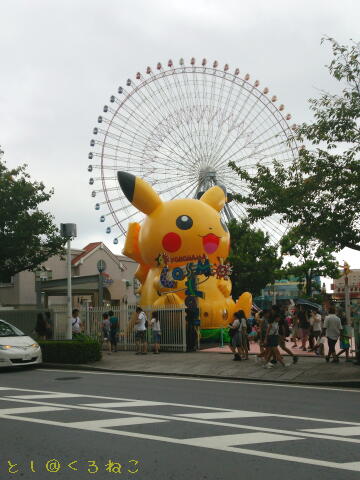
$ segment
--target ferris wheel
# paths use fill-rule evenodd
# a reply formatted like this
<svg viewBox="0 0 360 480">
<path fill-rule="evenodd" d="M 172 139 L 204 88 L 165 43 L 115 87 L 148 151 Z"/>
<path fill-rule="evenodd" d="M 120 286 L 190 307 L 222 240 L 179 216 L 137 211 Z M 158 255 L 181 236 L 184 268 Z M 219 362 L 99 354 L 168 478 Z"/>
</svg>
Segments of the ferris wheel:
<svg viewBox="0 0 360 480">
<path fill-rule="evenodd" d="M 204 58 L 198 66 L 192 57 L 188 66 L 181 58 L 177 67 L 170 59 L 166 66 L 159 62 L 155 69 L 148 66 L 143 74 L 138 72 L 133 80 L 129 78 L 110 99 L 109 105 L 105 105 L 93 132 L 94 136 L 89 145 L 94 148 L 87 157 L 94 162 L 87 167 L 91 175 L 89 182 L 93 187 L 91 195 L 96 199 L 95 209 L 101 211 L 100 221 L 106 223 L 106 233 L 114 235 L 114 244 L 126 233 L 128 222 L 141 222 L 143 216 L 125 197 L 118 183 L 117 171 L 125 171 L 141 177 L 151 184 L 163 200 L 188 197 L 197 198 L 212 185 L 219 185 L 226 189 L 228 194 L 249 193 L 248 185 L 228 166 L 231 161 L 245 169 L 250 174 L 256 174 L 256 164 L 272 166 L 273 159 L 288 165 L 297 155 L 297 148 L 292 139 L 295 126 L 289 127 L 290 114 L 284 114 L 284 105 L 276 105 L 277 97 L 269 95 L 268 87 L 261 90 L 259 81 L 250 81 L 250 74 L 241 75 L 237 67 L 232 74 L 227 63 L 221 68 L 216 60 L 210 67 Z M 269 234 L 272 243 L 277 244 L 286 228 L 275 215 L 258 222 L 256 226 Z M 245 206 L 233 200 L 225 206 L 223 213 L 225 220 L 246 218 L 247 214 Z"/>
</svg>

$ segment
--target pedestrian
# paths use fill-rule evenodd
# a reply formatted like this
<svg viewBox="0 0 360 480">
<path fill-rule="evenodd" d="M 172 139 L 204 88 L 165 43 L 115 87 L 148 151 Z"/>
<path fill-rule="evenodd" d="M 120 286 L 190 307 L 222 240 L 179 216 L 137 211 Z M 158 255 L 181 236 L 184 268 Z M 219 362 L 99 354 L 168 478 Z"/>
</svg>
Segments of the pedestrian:
<svg viewBox="0 0 360 480">
<path fill-rule="evenodd" d="M 288 323 L 286 319 L 286 317 L 280 317 L 278 322 L 279 326 L 279 347 L 289 355 L 292 357 L 293 361 L 294 364 L 298 362 L 298 356 L 294 355 L 292 351 L 286 346 L 287 338 L 290 334 L 289 324 Z"/>
<path fill-rule="evenodd" d="M 146 336 L 148 323 L 146 315 L 142 308 L 138 306 L 136 309 L 137 318 L 135 322 L 135 334 L 136 350 L 137 348 L 136 355 L 143 354 L 143 355 L 147 354 L 147 341 Z"/>
<path fill-rule="evenodd" d="M 159 316 L 159 312 L 153 312 L 151 320 L 150 325 L 152 329 L 152 333 L 154 346 L 154 350 L 153 353 L 155 354 L 159 354 L 161 338 L 161 328 Z"/>
<path fill-rule="evenodd" d="M 337 354 L 338 359 L 345 352 L 346 362 L 352 362 L 349 355 L 350 351 L 350 338 L 348 335 L 348 331 L 346 327 L 347 323 L 346 316 L 344 315 L 339 319 L 341 320 L 342 328 L 340 335 L 340 347 L 341 351 Z"/>
<path fill-rule="evenodd" d="M 317 312 L 314 309 L 311 313 L 309 321 L 310 323 L 310 330 L 309 347 L 309 351 L 313 351 L 318 339 L 321 337 L 322 323 L 321 315 Z"/>
<path fill-rule="evenodd" d="M 271 357 L 275 357 L 273 358 L 280 363 L 283 367 L 287 366 L 284 362 L 280 353 L 278 349 L 279 341 L 279 326 L 280 314 L 276 313 L 270 317 L 265 339 L 266 349 L 264 358 L 265 362 L 264 368 L 272 368 L 274 365 L 270 361 Z"/>
<path fill-rule="evenodd" d="M 303 351 L 307 351 L 306 346 L 307 341 L 308 341 L 310 330 L 310 324 L 308 316 L 308 312 L 301 305 L 298 312 L 297 311 L 297 316 L 299 320 L 299 324 L 301 341 L 301 346 Z"/>
<path fill-rule="evenodd" d="M 119 323 L 118 319 L 114 314 L 114 313 L 111 309 L 108 313 L 110 326 L 110 335 L 109 335 L 111 347 L 111 352 L 116 353 L 117 351 L 117 347 L 119 328 Z"/>
<path fill-rule="evenodd" d="M 46 338 L 47 332 L 47 328 L 48 328 L 46 320 L 43 313 L 39 312 L 37 315 L 37 319 L 35 329 L 34 329 L 36 333 L 39 340 L 45 340 Z"/>
<path fill-rule="evenodd" d="M 76 309 L 76 308 L 72 310 L 72 316 L 70 320 L 71 321 L 72 329 L 72 334 L 73 338 L 75 338 L 79 336 L 83 331 L 83 324 L 80 318 L 79 313 L 79 309 Z"/>
<path fill-rule="evenodd" d="M 102 328 L 103 340 L 107 345 L 108 349 L 108 353 L 110 354 L 112 349 L 111 347 L 110 334 L 110 322 L 109 315 L 106 311 L 102 316 Z"/>
<path fill-rule="evenodd" d="M 297 341 L 299 338 L 299 320 L 297 314 L 297 312 L 296 309 L 292 317 L 291 332 L 291 339 L 293 343 L 292 348 L 297 348 Z"/>
<path fill-rule="evenodd" d="M 358 303 L 353 302 L 352 305 L 352 323 L 354 332 L 355 348 L 355 354 L 356 358 L 354 362 L 355 365 L 360 365 L 360 304 Z"/>
<path fill-rule="evenodd" d="M 230 348 L 234 356 L 233 361 L 241 361 L 244 350 L 243 346 L 246 341 L 243 337 L 243 333 L 247 326 L 246 323 L 246 318 L 244 313 L 241 309 L 241 311 L 235 312 L 233 316 L 232 323 L 229 324 L 229 334 L 231 342 L 230 343 Z"/>
<path fill-rule="evenodd" d="M 325 358 L 328 363 L 332 355 L 333 357 L 332 363 L 338 363 L 339 361 L 337 354 L 336 356 L 335 346 L 339 338 L 342 327 L 340 318 L 335 314 L 335 306 L 331 305 L 329 308 L 329 315 L 325 317 L 324 328 L 326 332 L 326 336 L 328 341 L 328 345 L 329 349 L 328 354 Z"/>
<path fill-rule="evenodd" d="M 239 312 L 235 312 L 232 319 L 232 323 L 229 323 L 230 348 L 234 356 L 233 360 L 237 361 L 241 361 L 241 356 L 243 352 L 243 339 L 242 337 L 244 325 L 245 322 L 245 330 L 246 328 L 246 321 L 244 312 L 242 310 Z M 242 322 L 243 318 L 245 321 L 244 323 Z"/>
<path fill-rule="evenodd" d="M 260 353 L 257 358 L 258 359 L 264 357 L 265 351 L 265 341 L 268 324 L 270 316 L 270 311 L 266 309 L 261 312 L 261 316 L 259 316 L 258 325 L 258 336 Z"/>
<path fill-rule="evenodd" d="M 46 311 L 45 313 L 46 329 L 46 339 L 48 340 L 52 339 L 53 335 L 53 324 L 51 318 L 51 313 L 50 311 Z"/>
</svg>

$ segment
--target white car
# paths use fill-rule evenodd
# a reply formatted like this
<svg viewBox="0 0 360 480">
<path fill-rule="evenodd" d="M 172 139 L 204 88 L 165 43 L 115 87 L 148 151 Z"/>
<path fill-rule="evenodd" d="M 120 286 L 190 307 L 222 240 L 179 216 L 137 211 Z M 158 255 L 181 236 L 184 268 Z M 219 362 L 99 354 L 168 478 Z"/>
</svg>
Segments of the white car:
<svg viewBox="0 0 360 480">
<path fill-rule="evenodd" d="M 0 319 L 0 367 L 23 366 L 39 364 L 42 362 L 42 356 L 40 346 L 30 337 L 26 335 L 20 330 L 14 326 Z"/>
</svg>

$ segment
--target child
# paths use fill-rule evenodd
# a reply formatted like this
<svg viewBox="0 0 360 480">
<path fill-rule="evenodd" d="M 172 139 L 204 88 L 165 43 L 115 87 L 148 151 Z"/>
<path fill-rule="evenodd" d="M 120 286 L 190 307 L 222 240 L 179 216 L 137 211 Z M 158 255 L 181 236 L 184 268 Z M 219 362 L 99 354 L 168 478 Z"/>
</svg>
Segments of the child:
<svg viewBox="0 0 360 480">
<path fill-rule="evenodd" d="M 341 321 L 343 329 L 341 330 L 340 337 L 340 345 L 341 351 L 337 354 L 338 358 L 342 353 L 345 353 L 346 358 L 346 362 L 351 362 L 350 357 L 349 359 L 350 343 L 350 339 L 348 335 L 348 331 L 346 322 L 346 318 L 344 315 L 341 319 Z"/>
</svg>

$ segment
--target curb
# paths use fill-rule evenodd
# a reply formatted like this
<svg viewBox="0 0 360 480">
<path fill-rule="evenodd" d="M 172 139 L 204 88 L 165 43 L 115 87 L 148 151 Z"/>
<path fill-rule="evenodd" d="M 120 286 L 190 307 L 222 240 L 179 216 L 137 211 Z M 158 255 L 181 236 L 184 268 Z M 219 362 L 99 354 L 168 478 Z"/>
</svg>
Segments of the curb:
<svg viewBox="0 0 360 480">
<path fill-rule="evenodd" d="M 164 372 L 146 372 L 139 370 L 113 369 L 86 365 L 72 364 L 43 363 L 39 368 L 59 369 L 68 370 L 91 371 L 109 373 L 129 374 L 155 376 L 163 376 L 185 378 L 223 380 L 228 380 L 241 382 L 268 383 L 286 385 L 308 386 L 331 387 L 342 387 L 347 388 L 360 389 L 360 380 L 336 381 L 320 381 L 314 382 L 286 381 L 278 380 L 256 379 L 245 377 L 239 377 L 218 375 L 196 374 Z"/>
</svg>

